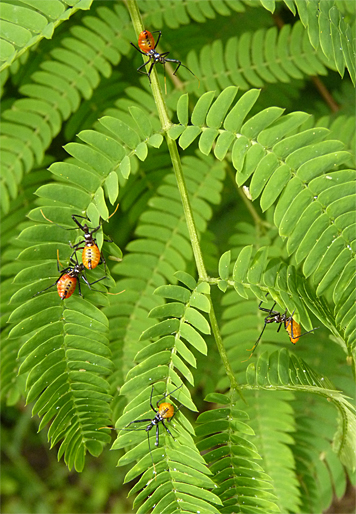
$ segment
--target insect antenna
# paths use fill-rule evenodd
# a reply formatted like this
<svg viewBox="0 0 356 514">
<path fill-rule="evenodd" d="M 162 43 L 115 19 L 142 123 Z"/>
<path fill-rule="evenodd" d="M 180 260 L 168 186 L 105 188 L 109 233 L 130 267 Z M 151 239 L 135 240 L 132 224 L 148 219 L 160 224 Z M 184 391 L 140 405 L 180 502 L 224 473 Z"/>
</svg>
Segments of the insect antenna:
<svg viewBox="0 0 356 514">
<path fill-rule="evenodd" d="M 111 215 L 107 218 L 108 219 L 104 221 L 108 221 L 112 216 L 115 216 L 113 215 L 117 212 L 119 205 L 119 203 L 118 203 L 115 209 Z"/>
<path fill-rule="evenodd" d="M 147 432 L 147 439 L 148 443 L 149 451 L 150 454 L 153 467 L 153 471 L 155 476 L 155 481 L 157 478 L 157 474 L 154 461 L 153 458 L 152 452 L 151 450 L 149 434 L 151 432 Z M 158 425 L 157 428 L 158 430 Z"/>
<path fill-rule="evenodd" d="M 77 227 L 67 228 L 64 227 L 60 225 L 46 217 L 41 208 L 40 211 L 44 219 L 50 223 L 51 223 L 59 227 L 64 230 L 77 230 Z"/>
</svg>

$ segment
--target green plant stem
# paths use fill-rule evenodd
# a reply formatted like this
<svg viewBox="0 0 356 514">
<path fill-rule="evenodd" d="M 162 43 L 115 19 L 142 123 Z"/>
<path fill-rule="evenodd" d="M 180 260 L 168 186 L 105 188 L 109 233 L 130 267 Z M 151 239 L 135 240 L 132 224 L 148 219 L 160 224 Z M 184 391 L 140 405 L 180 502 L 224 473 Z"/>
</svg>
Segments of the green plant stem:
<svg viewBox="0 0 356 514">
<path fill-rule="evenodd" d="M 228 377 L 230 382 L 231 389 L 237 391 L 240 396 L 245 403 L 247 403 L 242 394 L 235 378 L 235 376 L 230 364 L 223 342 L 218 324 L 210 295 L 208 297 L 211 306 L 209 316 L 211 326 L 212 330 L 217 346 L 220 356 L 226 371 Z"/>
<path fill-rule="evenodd" d="M 151 76 L 151 85 L 153 94 L 162 128 L 164 132 L 174 171 L 181 199 L 194 256 L 200 281 L 208 281 L 208 276 L 206 271 L 199 241 L 199 237 L 196 228 L 184 177 L 180 158 L 176 142 L 169 136 L 168 131 L 172 124 L 169 118 L 168 113 L 162 92 L 159 83 L 156 71 L 154 66 Z M 210 307 L 210 321 L 212 329 L 219 352 L 229 378 L 232 389 L 236 390 L 241 394 L 227 356 L 223 343 L 211 299 L 209 294 Z M 126 0 L 128 9 L 130 13 L 137 36 L 144 30 L 143 24 L 136 0 Z"/>
<path fill-rule="evenodd" d="M 205 267 L 199 241 L 199 239 L 194 220 L 192 211 L 186 186 L 176 142 L 170 138 L 168 134 L 166 134 L 166 140 L 168 148 L 172 161 L 173 168 L 175 175 L 182 202 L 188 230 L 193 250 L 194 255 L 200 281 L 207 281 L 208 277 Z"/>
<path fill-rule="evenodd" d="M 166 140 L 178 186 L 181 198 L 194 255 L 200 280 L 205 281 L 208 279 L 199 243 L 199 237 L 195 225 L 189 199 L 176 142 L 170 138 L 167 132 L 172 125 L 168 115 L 168 112 L 160 86 L 155 68 L 154 67 L 151 76 L 151 81 L 152 90 L 162 128 L 165 133 Z M 127 6 L 130 13 L 137 36 L 144 30 L 142 21 L 136 0 L 127 0 Z"/>
<path fill-rule="evenodd" d="M 156 68 L 154 65 L 150 78 L 151 78 L 151 83 L 152 91 L 157 109 L 162 128 L 165 132 L 169 129 L 172 124 L 169 118 L 167 109 L 158 79 Z M 139 10 L 137 4 L 136 0 L 126 0 L 127 7 L 129 11 L 133 24 L 136 34 L 137 38 L 142 31 L 145 30 Z M 147 59 L 147 57 L 143 56 L 142 55 L 144 63 Z"/>
<path fill-rule="evenodd" d="M 166 139 L 172 162 L 181 198 L 194 255 L 200 281 L 208 281 L 208 276 L 205 268 L 198 235 L 195 224 L 182 169 L 180 157 L 178 151 L 176 142 L 170 138 L 166 132 Z M 238 391 L 242 399 L 243 398 L 240 392 L 224 346 L 210 295 L 207 295 L 210 303 L 210 311 L 209 316 L 210 322 L 219 353 L 221 358 L 230 382 L 231 388 Z"/>
</svg>

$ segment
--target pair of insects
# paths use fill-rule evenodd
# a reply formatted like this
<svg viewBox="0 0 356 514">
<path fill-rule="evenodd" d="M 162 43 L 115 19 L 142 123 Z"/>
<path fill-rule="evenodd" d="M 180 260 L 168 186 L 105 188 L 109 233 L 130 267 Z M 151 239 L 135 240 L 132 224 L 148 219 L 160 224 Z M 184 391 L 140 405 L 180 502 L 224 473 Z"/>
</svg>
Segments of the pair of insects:
<svg viewBox="0 0 356 514">
<path fill-rule="evenodd" d="M 267 324 L 274 323 L 280 324 L 277 330 L 278 333 L 280 330 L 282 325 L 283 325 L 289 336 L 291 343 L 296 344 L 299 340 L 299 338 L 317 329 L 318 327 L 306 332 L 301 335 L 301 328 L 300 324 L 296 322 L 293 318 L 294 312 L 289 316 L 287 316 L 287 309 L 282 315 L 280 312 L 273 310 L 277 302 L 274 302 L 273 306 L 269 309 L 261 307 L 263 301 L 261 301 L 258 308 L 262 311 L 268 313 L 264 320 L 264 325 L 262 330 L 257 340 L 252 349 L 247 350 L 251 352 L 249 358 L 251 358 L 258 344 L 261 339 Z M 266 297 L 269 296 L 267 292 Z"/>
<path fill-rule="evenodd" d="M 106 278 L 106 275 L 95 281 L 90 283 L 83 273 L 85 269 L 92 270 L 102 263 L 106 266 L 106 262 L 104 257 L 99 250 L 94 234 L 102 227 L 100 225 L 90 230 L 86 223 L 82 224 L 77 218 L 88 219 L 79 215 L 72 215 L 72 219 L 83 232 L 83 239 L 74 245 L 70 245 L 73 250 L 69 260 L 69 265 L 60 271 L 59 266 L 59 260 L 57 257 L 57 268 L 60 273 L 60 275 L 56 282 L 34 296 L 38 295 L 56 285 L 59 296 L 63 300 L 70 297 L 75 292 L 77 281 L 79 293 L 82 296 L 80 284 L 80 277 L 87 284 L 89 288 L 94 284 Z M 82 249 L 82 263 L 78 263 L 77 252 Z M 72 230 L 59 226 L 65 230 Z"/>
</svg>

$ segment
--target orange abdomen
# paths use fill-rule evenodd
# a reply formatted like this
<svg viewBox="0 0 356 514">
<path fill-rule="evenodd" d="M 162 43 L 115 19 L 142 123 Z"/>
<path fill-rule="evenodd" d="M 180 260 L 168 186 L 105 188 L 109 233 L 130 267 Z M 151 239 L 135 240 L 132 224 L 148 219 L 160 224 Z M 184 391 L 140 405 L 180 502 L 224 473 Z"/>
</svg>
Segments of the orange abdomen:
<svg viewBox="0 0 356 514">
<path fill-rule="evenodd" d="M 286 329 L 289 335 L 290 339 L 293 344 L 297 343 L 301 334 L 301 327 L 297 322 L 292 319 L 290 319 L 286 321 Z"/>
<path fill-rule="evenodd" d="M 159 404 L 158 411 L 159 413 L 162 418 L 165 419 L 171 418 L 174 414 L 174 409 L 173 405 L 167 402 L 166 402 Z"/>
<path fill-rule="evenodd" d="M 155 48 L 155 42 L 153 36 L 149 31 L 145 30 L 145 31 L 141 32 L 138 39 L 138 45 L 141 50 L 146 53 Z"/>
<path fill-rule="evenodd" d="M 63 300 L 70 297 L 74 292 L 76 287 L 77 279 L 76 277 L 73 277 L 69 274 L 65 274 L 58 280 L 57 285 L 57 290 L 60 297 Z"/>
<path fill-rule="evenodd" d="M 100 251 L 96 244 L 92 244 L 94 245 L 89 245 L 84 247 L 82 255 L 82 261 L 84 265 L 87 269 L 94 269 L 99 264 L 101 256 Z"/>
</svg>

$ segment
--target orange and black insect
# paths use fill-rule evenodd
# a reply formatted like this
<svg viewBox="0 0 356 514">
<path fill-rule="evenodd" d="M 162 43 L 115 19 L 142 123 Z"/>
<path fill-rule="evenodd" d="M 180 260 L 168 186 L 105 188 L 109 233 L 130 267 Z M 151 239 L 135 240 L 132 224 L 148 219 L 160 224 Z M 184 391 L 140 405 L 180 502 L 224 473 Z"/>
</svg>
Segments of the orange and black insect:
<svg viewBox="0 0 356 514">
<path fill-rule="evenodd" d="M 166 57 L 170 52 L 166 52 L 160 53 L 155 50 L 157 46 L 161 37 L 162 33 L 161 31 L 154 31 L 159 33 L 156 43 L 152 34 L 152 33 L 147 30 L 140 33 L 138 40 L 138 47 L 131 42 L 131 45 L 138 51 L 142 54 L 147 56 L 148 60 L 137 69 L 138 72 L 144 74 L 148 76 L 150 83 L 151 81 L 150 76 L 153 68 L 155 64 L 159 63 L 164 65 L 167 62 L 177 63 L 177 66 L 173 74 L 175 76 L 180 66 L 185 67 L 191 74 L 197 78 L 192 71 L 179 60 L 175 59 L 171 59 Z M 144 67 L 151 63 L 150 67 L 148 72 L 141 71 Z"/>
<path fill-rule="evenodd" d="M 71 248 L 74 250 L 71 257 L 79 250 L 82 250 L 82 261 L 85 268 L 91 270 L 97 267 L 99 264 L 103 263 L 106 268 L 106 262 L 104 257 L 98 247 L 94 234 L 101 228 L 101 224 L 91 230 L 86 223 L 82 225 L 77 218 L 81 218 L 90 221 L 88 218 L 78 215 L 72 215 L 72 219 L 83 232 L 83 239 L 74 245 L 70 244 Z M 74 228 L 66 228 L 51 221 L 41 211 L 44 218 L 48 221 L 56 225 L 65 230 L 77 230 Z M 107 242 L 112 242 L 111 240 L 103 239 Z"/>
<path fill-rule="evenodd" d="M 84 233 L 84 239 L 80 241 L 74 245 L 71 245 L 75 252 L 78 250 L 83 250 L 82 255 L 82 261 L 85 267 L 90 270 L 96 268 L 98 264 L 103 263 L 106 267 L 106 262 L 104 257 L 101 253 L 97 245 L 96 240 L 93 236 L 101 227 L 101 225 L 91 230 L 89 228 L 87 224 L 82 225 L 76 218 L 88 219 L 84 217 L 77 215 L 72 215 L 72 219 L 77 225 Z"/>
<path fill-rule="evenodd" d="M 181 407 L 179 407 L 176 412 L 173 405 L 167 402 L 159 403 L 164 399 L 182 387 L 183 384 L 176 388 L 170 393 L 166 394 L 156 402 L 157 409 L 153 406 L 152 401 L 154 386 L 152 386 L 151 394 L 150 399 L 150 405 L 151 409 L 155 412 L 155 417 L 152 419 L 143 419 L 131 421 L 123 430 L 127 430 L 130 425 L 137 423 L 145 423 L 149 422 L 145 428 L 134 430 L 144 430 L 148 433 L 152 428 L 156 427 L 156 437 L 155 446 L 159 446 L 159 423 L 163 423 L 162 424 L 170 436 L 174 437 L 173 436 L 166 425 L 165 426 L 165 421 L 170 422 Z M 149 439 L 149 433 L 148 435 L 148 441 Z"/>
<path fill-rule="evenodd" d="M 155 446 L 159 447 L 159 424 L 161 423 L 169 435 L 174 439 L 174 437 L 164 422 L 171 422 L 175 415 L 180 410 L 181 406 L 176 410 L 172 404 L 167 402 L 159 403 L 172 394 L 183 386 L 182 384 L 169 393 L 162 396 L 156 403 L 156 408 L 153 406 L 152 401 L 154 386 L 152 385 L 150 400 L 150 406 L 155 414 L 153 419 L 148 418 L 131 421 L 126 427 L 120 430 L 146 431 L 147 435 L 149 451 L 152 459 L 153 468 L 155 468 L 151 451 L 149 432 L 156 426 L 156 435 Z M 149 423 L 143 428 L 128 428 L 133 425 L 138 423 Z"/>
<path fill-rule="evenodd" d="M 78 263 L 78 260 L 75 261 L 71 255 L 70 262 L 71 265 L 67 267 L 60 271 L 59 266 L 59 262 L 57 258 L 57 268 L 60 272 L 60 276 L 53 284 L 41 291 L 32 296 L 36 296 L 40 294 L 57 285 L 58 294 L 62 300 L 70 297 L 74 292 L 76 288 L 76 284 L 78 283 L 78 287 L 79 295 L 83 297 L 81 290 L 80 281 L 80 277 L 87 284 L 90 289 L 92 285 L 107 277 L 105 276 L 91 283 L 89 282 L 83 272 L 85 269 L 84 265 Z"/>
<path fill-rule="evenodd" d="M 269 313 L 264 320 L 264 325 L 259 337 L 251 350 L 247 350 L 251 352 L 249 359 L 251 357 L 255 350 L 258 344 L 261 339 L 267 324 L 274 323 L 280 324 L 277 330 L 278 333 L 283 325 L 287 332 L 292 343 L 295 344 L 299 341 L 299 338 L 313 331 L 318 329 L 319 327 L 313 329 L 302 334 L 301 333 L 301 328 L 300 324 L 296 322 L 293 318 L 294 312 L 289 316 L 287 316 L 287 309 L 282 315 L 280 312 L 273 310 L 277 302 L 274 302 L 273 306 L 269 309 L 261 307 L 263 301 L 261 301 L 258 307 L 261 311 Z M 266 296 L 269 294 L 267 292 Z"/>
</svg>

